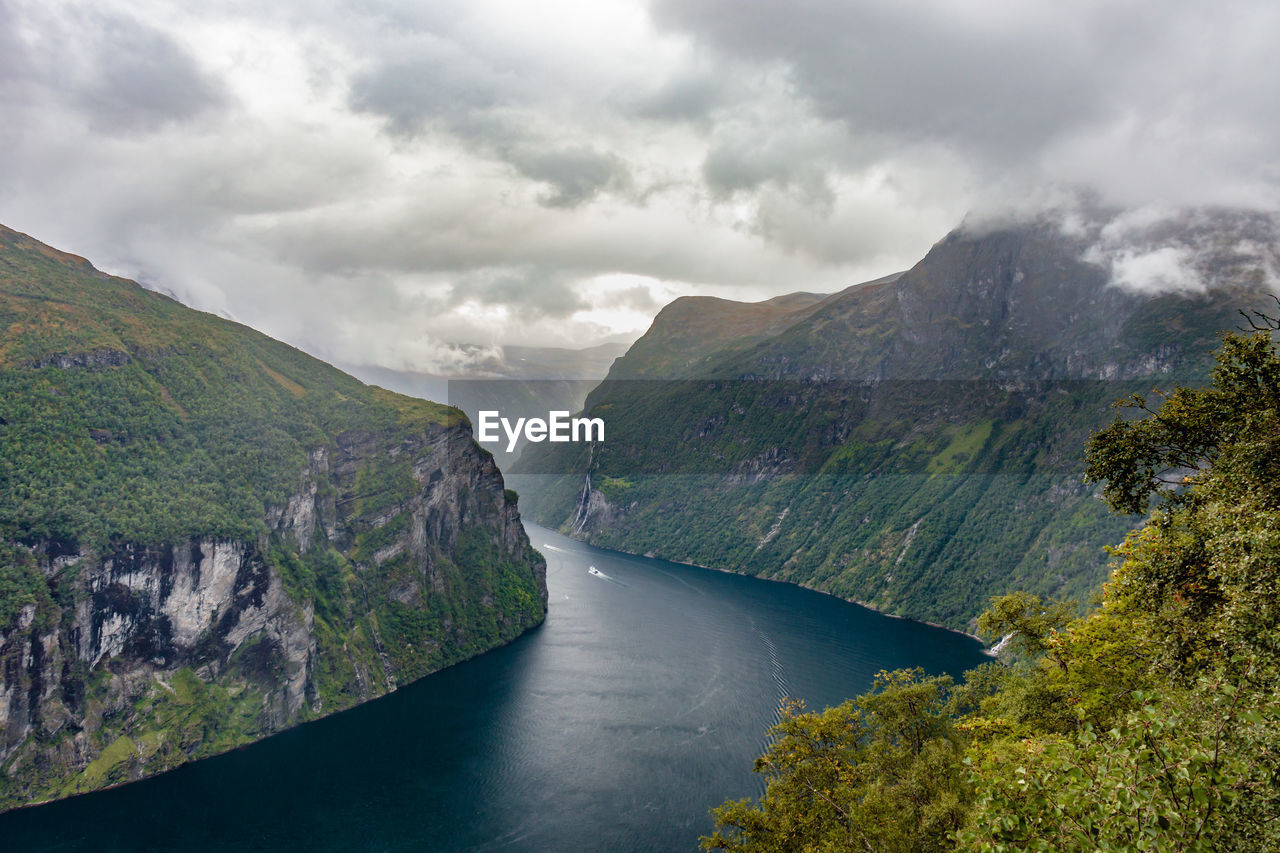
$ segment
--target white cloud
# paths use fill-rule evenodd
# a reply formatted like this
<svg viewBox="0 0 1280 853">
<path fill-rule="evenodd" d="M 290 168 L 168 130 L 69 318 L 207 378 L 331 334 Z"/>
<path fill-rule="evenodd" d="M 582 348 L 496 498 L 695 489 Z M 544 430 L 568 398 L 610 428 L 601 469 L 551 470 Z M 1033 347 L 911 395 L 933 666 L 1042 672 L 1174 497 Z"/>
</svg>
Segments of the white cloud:
<svg viewBox="0 0 1280 853">
<path fill-rule="evenodd" d="M 1203 292 L 1206 286 L 1194 269 L 1192 253 L 1186 248 L 1167 246 L 1147 252 L 1123 251 L 1109 261 L 1113 280 L 1117 286 L 1137 292 L 1151 294 L 1163 292 Z"/>
<path fill-rule="evenodd" d="M 1071 211 L 1069 229 L 1084 244 L 1083 259 L 1108 269 L 1111 285 L 1145 294 L 1173 292 L 1196 293 L 1258 275 L 1275 290 L 1280 283 L 1275 270 L 1280 269 L 1280 215 L 1273 213 L 1181 208 L 1159 203 L 1113 213 Z"/>
</svg>

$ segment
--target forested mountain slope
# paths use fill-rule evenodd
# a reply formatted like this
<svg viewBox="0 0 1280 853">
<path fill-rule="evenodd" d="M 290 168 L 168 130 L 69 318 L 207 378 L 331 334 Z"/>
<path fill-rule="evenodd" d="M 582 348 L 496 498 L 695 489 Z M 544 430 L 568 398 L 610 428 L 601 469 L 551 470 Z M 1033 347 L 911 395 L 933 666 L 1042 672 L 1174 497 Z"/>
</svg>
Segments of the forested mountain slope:
<svg viewBox="0 0 1280 853">
<path fill-rule="evenodd" d="M 544 618 L 546 565 L 527 542 L 515 505 L 488 453 L 475 446 L 461 412 L 372 387 L 249 328 L 192 310 L 9 229 L 0 228 L 0 809 L 147 776 L 366 700 L 515 637 Z"/>
</svg>

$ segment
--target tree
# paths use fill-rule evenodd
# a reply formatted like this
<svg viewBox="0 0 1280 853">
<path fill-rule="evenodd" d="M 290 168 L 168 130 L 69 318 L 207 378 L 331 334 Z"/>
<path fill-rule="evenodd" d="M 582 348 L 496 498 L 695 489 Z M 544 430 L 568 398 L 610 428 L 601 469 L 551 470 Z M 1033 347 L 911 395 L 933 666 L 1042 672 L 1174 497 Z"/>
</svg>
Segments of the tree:
<svg viewBox="0 0 1280 853">
<path fill-rule="evenodd" d="M 1275 849 L 1275 838 L 1265 806 L 1275 801 L 1270 771 L 1253 758 L 1254 751 L 1274 744 L 1274 717 L 1246 710 L 1238 692 L 1224 683 L 1199 693 L 1185 692 L 1158 698 L 1121 717 L 1111 728 L 1100 731 L 1087 727 L 1073 736 L 1055 736 L 1007 744 L 1004 750 L 992 753 L 978 770 L 983 780 L 967 825 L 956 837 L 961 849 L 987 851 L 1091 851 L 1104 850 L 1253 851 Z"/>
<path fill-rule="evenodd" d="M 817 713 L 806 713 L 798 702 L 783 703 L 781 721 L 770 731 L 776 741 L 756 763 L 755 770 L 769 779 L 764 797 L 758 802 L 744 800 L 727 803 L 714 811 L 718 831 L 702 840 L 703 849 L 768 852 L 869 850 L 882 851 L 950 850 L 949 834 L 961 827 L 970 793 L 964 778 L 960 746 L 946 703 L 952 680 L 948 676 L 926 677 L 921 669 L 879 673 L 870 692 L 859 699 Z"/>
<path fill-rule="evenodd" d="M 1104 495 L 1115 510 L 1128 513 L 1145 512 L 1153 495 L 1161 503 L 1178 503 L 1190 496 L 1185 486 L 1212 468 L 1226 449 L 1238 454 L 1243 450 L 1262 454 L 1260 467 L 1273 468 L 1280 459 L 1280 434 L 1277 430 L 1277 417 L 1280 413 L 1280 361 L 1270 332 L 1259 331 L 1252 334 L 1226 333 L 1217 353 L 1210 387 L 1197 389 L 1180 387 L 1162 395 L 1160 407 L 1153 409 L 1144 395 L 1135 395 L 1117 403 L 1117 407 L 1147 413 L 1141 420 L 1118 419 L 1091 439 L 1086 454 L 1086 480 L 1105 482 Z"/>
<path fill-rule="evenodd" d="M 1089 476 L 1107 481 L 1106 492 L 1114 507 L 1131 510 L 1154 496 L 1159 504 L 1148 525 L 1130 536 L 1120 553 L 1126 560 L 1115 576 L 1113 597 L 1126 599 L 1135 610 L 1151 615 L 1165 651 L 1164 665 L 1190 679 L 1209 663 L 1229 661 L 1236 655 L 1262 655 L 1273 669 L 1280 663 L 1280 645 L 1274 628 L 1280 620 L 1280 482 L 1280 356 L 1269 331 L 1225 334 L 1209 388 L 1176 390 L 1141 422 L 1118 421 L 1093 439 L 1088 450 Z M 1189 467 L 1181 478 L 1168 477 L 1167 470 L 1177 465 Z M 1249 658 L 1256 670 L 1262 659 Z"/>
<path fill-rule="evenodd" d="M 977 626 L 980 633 L 987 637 L 1008 637 L 1010 645 L 1033 657 L 1048 652 L 1065 672 L 1066 662 L 1051 643 L 1052 635 L 1067 625 L 1075 614 L 1075 603 L 1068 601 L 1045 603 L 1037 596 L 1022 590 L 993 598 L 990 607 L 978 619 Z"/>
<path fill-rule="evenodd" d="M 957 839 L 965 850 L 1280 850 L 1280 706 L 1276 687 L 1280 664 L 1280 357 L 1268 328 L 1251 334 L 1226 334 L 1208 388 L 1172 390 L 1155 409 L 1139 396 L 1121 404 L 1147 413 L 1141 421 L 1120 420 L 1093 438 L 1088 449 L 1089 476 L 1106 482 L 1104 492 L 1114 509 L 1134 513 L 1156 503 L 1147 523 L 1115 551 L 1122 558 L 1104 592 L 1101 608 L 1029 645 L 1053 656 L 1055 663 L 1007 680 L 991 704 L 1010 714 L 1023 695 L 1046 696 L 1026 689 L 1051 670 L 1061 671 L 1062 696 L 1083 723 L 1074 733 L 1046 727 L 1040 734 L 981 743 L 974 752 L 975 806 Z M 1044 628 L 1030 599 L 1007 597 L 985 621 L 1007 628 L 1022 618 L 1029 637 Z"/>
</svg>

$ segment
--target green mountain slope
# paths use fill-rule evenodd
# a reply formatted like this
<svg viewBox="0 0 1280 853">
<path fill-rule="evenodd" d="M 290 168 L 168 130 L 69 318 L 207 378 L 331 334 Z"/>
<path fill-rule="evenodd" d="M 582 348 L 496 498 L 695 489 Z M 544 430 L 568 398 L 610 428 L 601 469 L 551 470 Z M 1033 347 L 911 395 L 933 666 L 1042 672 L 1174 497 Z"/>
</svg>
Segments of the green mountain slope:
<svg viewBox="0 0 1280 853">
<path fill-rule="evenodd" d="M 514 503 L 489 455 L 472 443 L 467 419 L 454 409 L 374 388 L 252 329 L 190 309 L 6 228 L 0 230 L 0 808 L 136 779 L 347 707 L 513 638 L 542 620 L 546 603 L 545 565 L 526 540 Z"/>
<path fill-rule="evenodd" d="M 1238 324 L 1237 309 L 1268 304 L 1263 265 L 1249 246 L 1275 245 L 1276 223 L 1266 216 L 1221 211 L 1189 218 L 1175 231 L 1137 235 L 1146 241 L 1178 241 L 1207 291 L 1153 296 L 1109 284 L 1111 270 L 1090 260 L 1090 251 L 1106 234 L 1104 221 L 1068 235 L 1051 220 L 957 231 L 938 243 L 918 265 L 900 276 L 856 286 L 807 306 L 796 319 L 746 333 L 689 342 L 700 329 L 722 328 L 741 315 L 767 316 L 768 308 L 703 302 L 672 305 L 587 399 L 586 411 L 605 420 L 607 440 L 599 446 L 545 445 L 528 451 L 513 470 L 530 516 L 595 543 L 812 586 L 898 614 L 964 628 L 994 593 L 1020 587 L 1048 595 L 1085 595 L 1103 578 L 1106 545 L 1118 542 L 1132 522 L 1110 516 L 1081 476 L 1086 437 L 1113 417 L 1111 401 L 1159 383 L 1204 381 L 1218 331 Z"/>
</svg>

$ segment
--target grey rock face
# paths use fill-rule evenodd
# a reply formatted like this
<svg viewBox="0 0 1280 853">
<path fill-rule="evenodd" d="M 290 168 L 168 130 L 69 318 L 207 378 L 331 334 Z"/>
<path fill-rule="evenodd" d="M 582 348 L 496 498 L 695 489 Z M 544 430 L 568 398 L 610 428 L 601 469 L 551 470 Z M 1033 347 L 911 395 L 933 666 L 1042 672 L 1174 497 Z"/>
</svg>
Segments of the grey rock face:
<svg viewBox="0 0 1280 853">
<path fill-rule="evenodd" d="M 53 625 L 38 625 L 35 605 L 27 606 L 0 637 L 0 766 L 6 781 L 36 800 L 49 796 L 52 781 L 73 779 L 104 753 L 105 720 L 127 718 L 149 696 L 173 693 L 176 674 L 188 670 L 205 683 L 258 694 L 257 737 L 385 693 L 436 668 L 404 663 L 375 636 L 378 654 L 359 655 L 351 642 L 349 684 L 340 685 L 352 701 L 326 704 L 318 680 L 336 669 L 333 646 L 322 648 L 313 601 L 292 589 L 268 552 L 282 547 L 301 555 L 315 548 L 332 548 L 352 559 L 351 568 L 373 590 L 385 564 L 395 560 L 404 579 L 386 595 L 414 608 L 434 594 L 466 599 L 464 606 L 494 608 L 491 592 L 462 585 L 445 567 L 463 561 L 457 550 L 462 531 L 484 537 L 504 559 L 529 566 L 538 612 L 498 614 L 508 639 L 541 619 L 546 603 L 545 563 L 533 552 L 491 457 L 472 442 L 465 426 L 453 426 L 388 445 L 385 436 L 344 432 L 333 445 L 312 448 L 296 492 L 264 514 L 265 533 L 256 542 L 203 538 L 157 544 L 122 543 L 107 550 L 62 552 L 56 542 L 36 545 L 34 555 L 46 577 L 75 572 L 77 589 Z M 408 498 L 369 517 L 352 509 L 359 468 L 377 454 L 410 458 L 414 489 Z M 368 615 L 386 600 L 375 592 L 347 603 L 351 623 L 376 624 Z M 369 556 L 357 549 L 359 533 L 391 525 L 398 532 Z M 150 764 L 140 759 L 113 783 L 158 772 L 176 761 L 171 755 Z"/>
</svg>

